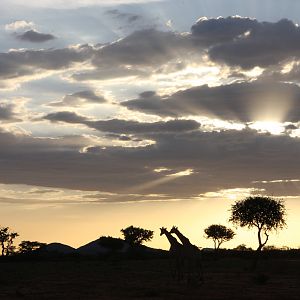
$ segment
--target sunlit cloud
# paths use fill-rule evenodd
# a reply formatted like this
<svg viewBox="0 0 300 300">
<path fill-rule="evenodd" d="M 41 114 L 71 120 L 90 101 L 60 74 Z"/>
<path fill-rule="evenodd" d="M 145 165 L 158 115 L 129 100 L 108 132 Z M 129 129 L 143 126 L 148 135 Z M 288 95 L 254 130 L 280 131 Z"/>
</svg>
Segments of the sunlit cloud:
<svg viewBox="0 0 300 300">
<path fill-rule="evenodd" d="M 34 28 L 35 26 L 34 22 L 30 21 L 23 20 L 19 20 L 5 25 L 5 30 L 10 31 L 27 30 Z"/>
<path fill-rule="evenodd" d="M 277 122 L 265 121 L 258 121 L 251 124 L 250 123 L 249 127 L 258 131 L 264 132 L 268 132 L 275 135 L 279 135 L 283 133 L 285 130 L 285 125 L 281 123 Z"/>
<path fill-rule="evenodd" d="M 200 123 L 201 123 L 201 130 L 209 132 L 214 131 L 233 130 L 238 130 L 238 131 L 242 130 L 246 128 L 246 125 L 242 123 L 235 122 L 222 120 L 218 119 L 214 119 L 206 117 L 201 117 L 199 118 L 195 117 L 191 117 L 189 118 L 194 119 Z"/>
<path fill-rule="evenodd" d="M 157 168 L 153 170 L 154 172 L 159 173 L 169 171 L 171 171 L 171 169 L 163 167 L 159 167 L 161 168 Z"/>
<path fill-rule="evenodd" d="M 264 192 L 265 191 L 264 189 L 250 188 L 234 188 L 232 189 L 224 189 L 214 192 L 208 192 L 204 194 L 199 195 L 200 200 L 201 199 L 221 199 L 236 200 L 244 198 L 250 196 L 254 194 L 260 194 Z"/>
<path fill-rule="evenodd" d="M 257 181 L 253 181 L 253 183 L 261 183 L 265 184 L 272 183 L 285 183 L 296 182 L 300 182 L 300 179 L 281 179 L 277 180 L 271 180 L 267 181 L 269 180 Z"/>
<path fill-rule="evenodd" d="M 176 177 L 189 176 L 195 173 L 193 169 L 187 169 L 176 173 L 165 175 L 168 177 Z"/>
</svg>

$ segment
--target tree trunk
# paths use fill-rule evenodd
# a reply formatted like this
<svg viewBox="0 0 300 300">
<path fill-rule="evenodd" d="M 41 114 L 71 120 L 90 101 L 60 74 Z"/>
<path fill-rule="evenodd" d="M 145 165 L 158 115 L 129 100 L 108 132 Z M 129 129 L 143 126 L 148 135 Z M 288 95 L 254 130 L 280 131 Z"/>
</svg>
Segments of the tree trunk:
<svg viewBox="0 0 300 300">
<path fill-rule="evenodd" d="M 5 250 L 5 246 L 3 241 L 1 241 L 2 252 L 2 256 L 4 256 Z"/>
<path fill-rule="evenodd" d="M 258 237 L 259 245 L 256 251 L 256 253 L 254 259 L 252 269 L 255 270 L 260 257 L 262 248 L 265 246 L 268 240 L 269 236 L 265 231 L 266 239 L 263 243 L 262 240 L 261 234 L 262 230 L 262 227 L 259 227 L 258 230 Z"/>
<path fill-rule="evenodd" d="M 214 242 L 214 248 L 216 252 L 217 249 L 217 243 L 215 239 L 213 240 Z"/>
<path fill-rule="evenodd" d="M 269 236 L 265 231 L 264 233 L 266 236 L 266 238 L 264 242 L 262 242 L 262 239 L 261 235 L 262 227 L 260 227 L 258 231 L 258 237 L 259 245 L 257 249 L 257 253 L 258 251 L 259 253 L 266 244 L 268 240 Z"/>
<path fill-rule="evenodd" d="M 260 227 L 259 226 L 258 233 L 258 239 L 259 245 L 256 251 L 259 252 L 260 252 L 263 246 L 262 243 L 261 236 L 261 232 L 262 228 Z"/>
</svg>

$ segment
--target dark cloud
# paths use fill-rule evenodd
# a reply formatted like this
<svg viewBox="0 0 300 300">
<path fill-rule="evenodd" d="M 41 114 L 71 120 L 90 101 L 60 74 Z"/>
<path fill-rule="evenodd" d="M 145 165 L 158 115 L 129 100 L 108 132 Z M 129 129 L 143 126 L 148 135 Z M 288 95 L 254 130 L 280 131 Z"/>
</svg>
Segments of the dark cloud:
<svg viewBox="0 0 300 300">
<path fill-rule="evenodd" d="M 87 122 L 86 124 L 91 127 L 92 127 L 101 131 L 119 133 L 125 133 L 140 134 L 162 132 L 185 132 L 199 129 L 200 124 L 198 122 L 191 120 L 172 120 L 164 122 L 163 121 L 151 123 L 145 123 L 133 121 L 129 121 L 114 119 L 111 120 L 103 121 Z"/>
<path fill-rule="evenodd" d="M 126 141 L 124 142 L 128 141 L 141 142 L 142 140 L 142 139 L 134 137 L 135 136 L 130 135 L 120 134 L 113 133 L 109 133 L 105 135 L 105 137 L 113 139 L 116 139 L 122 141 Z"/>
<path fill-rule="evenodd" d="M 176 198 L 193 196 L 210 191 L 215 191 L 221 189 L 241 187 L 245 188 L 254 186 L 253 181 L 271 180 L 283 178 L 299 178 L 299 158 L 300 144 L 299 139 L 282 136 L 272 136 L 247 129 L 242 131 L 209 132 L 193 131 L 187 133 L 153 134 L 156 144 L 150 146 L 138 148 L 108 147 L 104 149 L 91 146 L 86 153 L 79 153 L 80 147 L 91 145 L 90 141 L 74 137 L 64 138 L 58 140 L 33 138 L 28 136 L 17 136 L 7 133 L 0 133 L 0 140 L 1 144 L 0 153 L 1 164 L 0 181 L 4 183 L 20 183 L 38 186 L 58 187 L 85 190 L 94 190 L 118 193 L 167 194 Z M 195 172 L 189 176 L 179 177 L 164 183 L 159 181 L 166 176 L 160 173 L 153 172 L 153 170 L 163 166 L 176 172 L 192 168 Z"/>
<path fill-rule="evenodd" d="M 142 16 L 135 14 L 124 12 L 119 11 L 121 10 L 115 9 L 110 9 L 112 10 L 107 10 L 106 13 L 108 15 L 110 15 L 118 19 L 124 20 L 130 24 L 137 21 L 142 19 Z"/>
<path fill-rule="evenodd" d="M 300 120 L 300 89 L 296 84 L 281 83 L 269 81 L 250 82 L 236 83 L 214 87 L 210 87 L 206 85 L 192 88 L 174 93 L 173 95 L 159 96 L 152 92 L 141 93 L 138 99 L 131 100 L 123 102 L 120 104 L 130 109 L 156 115 L 177 117 L 181 116 L 196 115 L 213 117 L 225 120 L 232 120 L 245 122 L 249 122 L 259 120 L 281 119 L 285 121 L 295 122 Z"/>
<path fill-rule="evenodd" d="M 96 69 L 91 71 L 83 72 L 78 72 L 72 76 L 77 80 L 89 80 L 93 79 L 100 80 L 111 79 L 121 77 L 137 76 L 142 77 L 148 77 L 156 71 L 162 72 L 161 66 L 166 65 L 172 61 L 176 61 L 179 59 L 187 59 L 190 53 L 195 53 L 194 43 L 190 36 L 172 32 L 164 32 L 153 29 L 146 29 L 144 30 L 136 31 L 121 40 L 106 45 L 95 51 L 95 55 L 93 56 L 92 63 Z M 180 64 L 182 69 L 185 64 Z"/>
<path fill-rule="evenodd" d="M 64 96 L 62 100 L 57 102 L 52 102 L 47 105 L 50 106 L 65 106 L 76 107 L 91 103 L 95 104 L 99 104 L 104 103 L 107 101 L 103 96 L 99 95 L 97 95 L 94 91 L 90 90 L 85 90 L 83 91 L 82 91 L 71 94 Z"/>
<path fill-rule="evenodd" d="M 54 35 L 50 34 L 46 34 L 38 32 L 34 30 L 29 30 L 21 34 L 16 35 L 17 39 L 24 41 L 35 43 L 39 43 L 46 42 L 52 40 L 56 38 Z"/>
<path fill-rule="evenodd" d="M 224 63 L 231 66 L 239 66 L 245 69 L 249 69 L 257 66 L 266 67 L 277 64 L 285 60 L 291 59 L 294 57 L 299 57 L 300 43 L 300 28 L 290 20 L 283 19 L 276 23 L 264 22 L 257 23 L 249 32 L 247 35 L 241 37 L 237 37 L 233 40 L 216 45 L 209 49 L 209 56 L 214 61 Z M 222 25 L 220 22 L 220 28 Z"/>
<path fill-rule="evenodd" d="M 275 182 L 269 182 L 265 183 L 261 182 L 256 182 L 254 183 L 254 187 L 261 189 L 266 189 L 268 192 L 270 194 L 281 197 L 292 196 L 299 196 L 300 192 L 300 182 L 296 181 L 282 180 L 280 183 L 280 180 L 275 180 Z M 282 177 L 285 178 L 287 177 Z"/>
<path fill-rule="evenodd" d="M 156 133 L 165 132 L 185 132 L 199 129 L 200 124 L 198 122 L 191 120 L 177 120 L 163 121 L 148 123 L 126 120 L 115 119 L 99 121 L 92 121 L 85 117 L 80 116 L 72 112 L 58 112 L 54 113 L 50 113 L 43 118 L 50 121 L 57 122 L 76 123 L 83 124 L 100 131 L 113 133 L 136 134 Z"/>
<path fill-rule="evenodd" d="M 297 61 L 293 61 L 289 62 L 288 69 L 284 70 L 285 66 L 281 64 L 265 69 L 263 73 L 260 76 L 260 78 L 265 79 L 276 82 L 281 81 L 286 82 L 290 82 L 299 83 L 300 79 L 300 61 L 296 60 Z"/>
<path fill-rule="evenodd" d="M 15 111 L 16 106 L 14 104 L 2 103 L 0 101 L 0 122 L 13 122 L 20 121 L 16 112 Z"/>
<path fill-rule="evenodd" d="M 130 137 L 125 135 L 121 135 L 117 138 L 121 141 L 130 141 L 133 139 Z"/>
<path fill-rule="evenodd" d="M 137 31 L 133 33 L 121 40 L 106 46 L 99 50 L 92 62 L 96 66 L 111 65 L 111 64 L 119 66 L 120 65 L 143 66 L 157 66 L 164 64 L 172 59 L 182 56 L 186 57 L 187 56 L 192 44 L 186 36 L 172 32 L 164 32 L 153 29 Z"/>
<path fill-rule="evenodd" d="M 293 124 L 290 124 L 284 127 L 286 128 L 284 129 L 289 130 L 296 130 L 300 128 L 298 127 L 297 126 Z"/>
<path fill-rule="evenodd" d="M 36 75 L 39 71 L 56 70 L 62 70 L 71 67 L 73 64 L 86 61 L 91 57 L 93 50 L 90 46 L 83 45 L 79 47 L 73 47 L 61 49 L 35 50 L 29 50 L 11 51 L 7 53 L 0 53 L 0 79 L 5 80 L 10 80 L 21 77 L 31 75 Z"/>
<path fill-rule="evenodd" d="M 201 18 L 192 26 L 191 31 L 193 36 L 200 44 L 208 46 L 228 42 L 232 42 L 233 40 L 251 30 L 255 29 L 258 25 L 258 21 L 254 19 L 240 17 L 238 16 L 231 16 L 226 18 L 221 17 L 217 18 Z"/>
<path fill-rule="evenodd" d="M 73 112 L 63 111 L 64 112 L 59 112 L 51 113 L 45 116 L 44 119 L 53 122 L 64 122 L 73 124 L 75 123 L 79 123 L 86 124 L 84 123 L 88 122 L 88 118 L 79 115 Z"/>
</svg>

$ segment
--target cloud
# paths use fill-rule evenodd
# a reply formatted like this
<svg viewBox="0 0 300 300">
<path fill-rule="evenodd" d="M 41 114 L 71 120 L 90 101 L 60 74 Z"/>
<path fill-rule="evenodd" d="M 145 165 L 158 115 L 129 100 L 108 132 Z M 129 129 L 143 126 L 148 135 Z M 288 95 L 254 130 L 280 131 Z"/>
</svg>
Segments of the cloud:
<svg viewBox="0 0 300 300">
<path fill-rule="evenodd" d="M 281 83 L 269 81 L 257 81 L 253 82 L 246 82 L 210 87 L 206 85 L 179 91 L 171 95 L 160 96 L 152 92 L 147 92 L 140 94 L 139 98 L 120 103 L 129 109 L 162 116 L 179 117 L 194 115 L 195 116 L 204 116 L 226 120 L 231 120 L 243 122 L 248 122 L 260 120 L 271 121 L 269 120 L 296 122 L 300 120 L 300 89 L 296 84 Z"/>
<path fill-rule="evenodd" d="M 273 65 L 277 64 L 294 57 L 299 57 L 300 43 L 300 28 L 290 20 L 283 19 L 275 23 L 267 22 L 260 22 L 251 28 L 248 33 L 240 37 L 237 36 L 232 40 L 218 44 L 209 49 L 209 56 L 213 61 L 223 63 L 232 66 L 238 66 L 244 69 L 250 69 L 259 66 L 264 68 Z M 222 25 L 220 21 L 219 27 L 220 29 Z"/>
<path fill-rule="evenodd" d="M 300 148 L 299 138 L 292 138 L 284 134 L 276 136 L 250 129 L 209 131 L 198 122 L 189 119 L 202 116 L 230 121 L 249 122 L 271 118 L 290 124 L 282 124 L 287 131 L 297 129 L 296 122 L 300 122 L 300 89 L 296 84 L 280 83 L 276 79 L 264 76 L 258 81 L 240 82 L 227 83 L 233 78 L 226 79 L 222 86 L 206 85 L 191 87 L 196 82 L 187 80 L 184 73 L 180 74 L 187 82 L 187 88 L 174 92 L 178 87 L 177 77 L 173 78 L 170 73 L 189 67 L 202 71 L 201 57 L 207 54 L 213 61 L 229 65 L 228 76 L 243 72 L 240 67 L 247 69 L 257 65 L 270 68 L 273 62 L 279 62 L 281 68 L 287 60 L 297 58 L 297 40 L 290 44 L 288 38 L 297 37 L 298 30 L 291 22 L 265 23 L 247 18 L 231 17 L 212 19 L 200 19 L 192 28 L 191 33 L 164 32 L 153 29 L 137 31 L 119 40 L 105 44 L 73 46 L 61 49 L 15 50 L 0 54 L 0 85 L 58 71 L 68 71 L 61 80 L 59 90 L 42 94 L 44 83 L 36 83 L 39 92 L 28 105 L 32 114 L 45 115 L 36 122 L 24 123 L 24 128 L 34 131 L 37 136 L 0 130 L 0 159 L 1 163 L 0 182 L 44 186 L 48 189 L 67 188 L 78 190 L 106 191 L 119 194 L 125 203 L 135 193 L 132 201 L 148 201 L 152 194 L 167 195 L 168 199 L 193 199 L 213 191 L 243 188 L 248 190 L 260 188 L 258 181 L 274 182 L 261 187 L 270 193 L 274 184 L 297 184 L 297 182 L 274 183 L 279 178 L 299 178 Z M 117 118 L 113 107 L 103 111 L 99 109 L 91 111 L 91 107 L 83 105 L 107 102 L 106 98 L 93 90 L 95 83 L 91 83 L 89 88 L 77 83 L 78 90 L 66 95 L 66 90 L 75 91 L 69 80 L 68 86 L 61 86 L 61 81 L 72 78 L 78 80 L 100 80 L 134 76 L 147 79 L 163 75 L 168 75 L 168 84 L 173 83 L 172 92 L 163 91 L 165 82 L 158 82 L 159 92 L 147 90 L 134 99 L 114 105 L 125 119 Z M 21 116 L 13 102 L 5 101 L 0 105 L 0 118 L 3 124 Z M 114 89 L 120 95 L 124 90 L 117 80 L 107 86 L 103 83 L 103 90 Z M 235 53 L 235 45 L 249 42 L 249 56 L 242 52 Z M 79 136 L 75 123 L 87 126 L 84 132 L 93 132 L 96 136 Z M 50 98 L 58 100 L 47 105 L 53 107 L 68 107 L 56 112 L 43 111 Z M 218 52 L 219 47 L 228 47 L 232 45 L 231 59 L 227 52 Z M 60 128 L 67 128 L 76 136 L 64 136 Z M 136 88 L 141 91 L 146 82 L 135 81 Z M 67 110 L 73 107 L 80 108 L 83 115 Z M 126 93 L 131 94 L 133 89 L 126 83 Z M 135 112 L 157 115 L 151 118 Z M 290 36 L 282 38 L 284 45 L 278 43 L 283 34 Z M 65 96 L 60 99 L 54 94 L 60 92 Z M 285 194 L 276 187 L 276 195 Z M 148 89 L 154 89 L 155 85 L 152 81 Z M 51 137 L 36 137 L 42 133 Z M 24 91 L 24 95 L 31 88 L 33 84 Z M 112 119 L 104 120 L 110 113 Z M 264 40 L 260 35 L 266 31 Z M 217 70 L 219 65 L 212 64 Z M 128 112 L 124 107 L 133 111 Z"/>
<path fill-rule="evenodd" d="M 221 17 L 217 18 L 209 18 L 203 17 L 198 20 L 191 28 L 191 32 L 194 38 L 196 38 L 198 43 L 208 46 L 228 42 L 232 42 L 237 38 L 254 29 L 258 26 L 258 21 L 254 19 L 239 17 L 241 16 L 231 16 L 226 18 Z"/>
<path fill-rule="evenodd" d="M 111 119 L 113 120 L 101 121 L 87 122 L 86 124 L 91 127 L 97 129 L 101 131 L 117 133 L 122 133 L 141 134 L 163 132 L 184 132 L 191 131 L 199 129 L 200 124 L 198 122 L 191 120 L 176 120 L 164 121 L 149 123 L 145 123 L 141 122 L 120 120 L 116 119 Z"/>
<path fill-rule="evenodd" d="M 30 21 L 23 20 L 19 20 L 5 25 L 5 30 L 10 31 L 28 30 L 29 30 L 35 27 L 35 26 L 34 22 Z"/>
<path fill-rule="evenodd" d="M 0 122 L 14 122 L 19 121 L 21 120 L 17 118 L 17 114 L 15 110 L 16 108 L 17 107 L 13 104 L 5 103 L 1 103 L 0 101 Z"/>
<path fill-rule="evenodd" d="M 29 99 L 17 97 L 19 98 L 12 98 L 8 100 L 4 100 L 0 101 L 0 123 L 4 124 L 5 123 L 21 122 L 21 121 L 27 117 L 27 112 L 28 114 L 27 108 L 26 110 L 25 105 Z"/>
<path fill-rule="evenodd" d="M 90 90 L 85 90 L 64 96 L 62 100 L 57 102 L 52 102 L 47 105 L 50 106 L 56 106 L 60 107 L 61 106 L 78 107 L 89 104 L 97 104 L 106 103 L 107 101 L 103 96 L 99 95 L 97 95 L 94 91 Z"/>
<path fill-rule="evenodd" d="M 274 180 L 281 178 L 286 178 L 286 174 L 291 178 L 299 178 L 299 158 L 300 144 L 299 139 L 294 139 L 287 136 L 274 136 L 266 134 L 260 134 L 252 130 L 246 129 L 242 131 L 231 130 L 223 132 L 204 132 L 198 131 L 161 133 L 157 132 L 151 135 L 157 144 L 146 147 L 138 148 L 110 147 L 105 148 L 92 146 L 92 141 L 86 138 L 74 137 L 67 137 L 56 139 L 43 139 L 0 132 L 1 147 L 0 152 L 1 166 L 0 181 L 4 183 L 26 184 L 59 188 L 69 188 L 79 190 L 90 190 L 111 192 L 125 194 L 133 193 L 138 190 L 140 194 L 166 194 L 172 197 L 192 197 L 209 192 L 221 189 L 240 188 L 253 188 L 253 181 Z M 163 166 L 175 174 L 192 168 L 193 173 L 189 172 L 189 176 L 171 177 L 172 181 L 164 182 L 165 174 L 152 171 Z M 90 148 L 87 152 L 80 153 L 79 149 L 84 145 Z M 266 193 L 271 190 L 265 185 Z"/>
<path fill-rule="evenodd" d="M 153 75 L 170 74 L 184 69 L 190 66 L 197 67 L 202 63 L 207 60 L 206 55 L 212 61 L 232 67 L 229 77 L 239 73 L 239 68 L 250 69 L 256 66 L 267 67 L 286 62 L 298 57 L 300 30 L 294 23 L 288 20 L 282 20 L 276 23 L 266 22 L 259 22 L 254 19 L 238 17 L 232 17 L 224 18 L 220 17 L 213 19 L 201 18 L 191 27 L 191 33 L 181 33 L 169 31 L 161 31 L 154 29 L 145 29 L 134 32 L 119 40 L 105 44 L 99 44 L 95 46 L 84 45 L 60 49 L 12 51 L 0 54 L 0 78 L 13 80 L 25 78 L 29 76 L 40 76 L 50 70 L 61 70 L 69 68 L 78 62 L 86 64 L 90 68 L 73 70 L 67 75 L 72 79 L 79 81 L 103 80 L 130 77 L 148 78 Z M 27 37 L 33 41 L 42 41 L 52 37 L 30 30 L 18 36 Z M 121 12 L 117 10 L 108 10 L 111 15 L 128 19 L 130 14 Z"/>
<path fill-rule="evenodd" d="M 76 47 L 72 47 L 61 49 L 35 50 L 12 50 L 7 53 L 0 53 L 0 78 L 3 84 L 8 84 L 11 82 L 17 82 L 28 78 L 41 76 L 50 71 L 60 71 L 65 70 L 73 66 L 77 63 L 82 63 L 88 61 L 92 54 L 92 47 L 86 45 Z"/>
<path fill-rule="evenodd" d="M 87 66 L 86 70 L 74 70 L 68 75 L 72 78 L 79 81 L 84 80 L 101 80 L 135 76 L 142 77 L 148 77 L 158 72 L 169 72 L 168 67 L 163 71 L 162 66 L 176 63 L 176 71 L 185 66 L 183 62 L 178 63 L 178 60 L 184 60 L 189 57 L 189 54 L 195 51 L 194 43 L 188 34 L 182 34 L 171 32 L 164 32 L 153 29 L 146 29 L 137 31 L 118 41 L 102 45 L 91 46 L 87 45 L 73 46 L 66 48 L 58 49 L 24 50 L 12 50 L 7 53 L 0 53 L 0 78 L 5 80 L 2 85 L 24 81 L 33 77 L 42 76 L 50 71 L 62 71 L 72 67 L 77 63 L 81 63 Z M 41 36 L 37 37 L 36 33 L 34 33 L 38 40 Z"/>
<path fill-rule="evenodd" d="M 117 41 L 101 47 L 96 51 L 91 61 L 96 70 L 84 72 L 78 72 L 72 76 L 77 80 L 101 80 L 121 77 L 136 76 L 149 76 L 157 70 L 163 65 L 167 65 L 170 61 L 187 58 L 190 52 L 196 52 L 192 40 L 187 35 L 171 32 L 164 32 L 153 29 L 147 29 L 136 31 L 124 38 Z"/>
<path fill-rule="evenodd" d="M 110 65 L 119 65 L 146 66 L 157 66 L 163 64 L 172 59 L 180 56 L 186 56 L 191 46 L 191 44 L 187 38 L 183 35 L 172 32 L 164 32 L 153 29 L 148 29 L 146 30 L 136 31 L 123 39 L 99 49 L 92 62 L 95 66 Z"/>
<path fill-rule="evenodd" d="M 150 123 L 140 122 L 128 120 L 123 120 L 117 119 L 93 121 L 90 120 L 86 117 L 81 116 L 75 113 L 66 111 L 62 112 L 50 113 L 43 118 L 52 122 L 63 122 L 72 124 L 74 123 L 83 124 L 89 127 L 105 132 L 124 134 L 140 134 L 168 132 L 186 132 L 195 130 L 199 129 L 200 125 L 198 122 L 191 120 L 176 120 L 162 121 Z"/>
<path fill-rule="evenodd" d="M 37 31 L 33 30 L 29 30 L 25 32 L 17 35 L 16 34 L 16 38 L 23 41 L 26 41 L 34 43 L 39 43 L 46 42 L 52 40 L 56 38 L 55 36 L 51 34 L 47 34 L 41 33 Z"/>
<path fill-rule="evenodd" d="M 116 9 L 109 9 L 111 10 L 107 10 L 106 13 L 108 15 L 110 15 L 118 19 L 124 20 L 129 24 L 131 24 L 142 19 L 143 18 L 139 15 L 125 12 L 121 12 L 120 10 Z"/>
<path fill-rule="evenodd" d="M 45 116 L 44 119 L 54 122 L 58 122 L 75 123 L 84 123 L 88 121 L 88 118 L 79 115 L 73 112 L 63 111 L 65 112 L 61 112 L 51 113 Z"/>
</svg>

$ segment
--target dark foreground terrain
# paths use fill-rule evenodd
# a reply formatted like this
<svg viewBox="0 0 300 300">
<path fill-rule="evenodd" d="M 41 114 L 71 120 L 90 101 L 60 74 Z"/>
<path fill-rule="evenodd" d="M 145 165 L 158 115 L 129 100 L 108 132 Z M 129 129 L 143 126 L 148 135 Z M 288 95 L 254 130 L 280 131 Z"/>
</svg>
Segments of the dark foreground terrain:
<svg viewBox="0 0 300 300">
<path fill-rule="evenodd" d="M 0 299 L 126 299 L 207 299 L 211 300 L 220 299 L 249 299 L 268 299 L 272 300 L 276 299 L 287 300 L 300 299 L 300 257 L 293 258 L 283 257 L 272 257 L 262 260 L 255 272 L 248 270 L 252 260 L 236 257 L 210 257 L 204 261 L 205 279 L 204 283 L 198 285 L 194 284 L 189 286 L 184 282 L 179 283 L 171 279 L 168 259 L 125 260 L 121 259 L 97 260 L 99 259 L 89 260 L 80 259 L 37 261 L 0 261 Z"/>
</svg>

